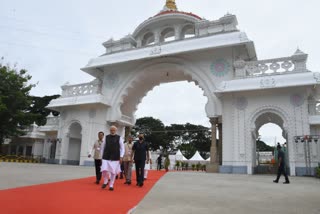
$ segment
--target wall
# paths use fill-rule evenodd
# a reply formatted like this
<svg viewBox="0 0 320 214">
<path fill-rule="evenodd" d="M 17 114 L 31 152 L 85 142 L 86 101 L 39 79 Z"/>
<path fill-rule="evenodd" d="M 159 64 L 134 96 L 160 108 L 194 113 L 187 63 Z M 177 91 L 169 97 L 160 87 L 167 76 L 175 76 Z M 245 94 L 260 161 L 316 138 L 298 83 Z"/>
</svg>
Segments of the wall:
<svg viewBox="0 0 320 214">
<path fill-rule="evenodd" d="M 224 127 L 223 132 L 223 164 L 225 167 L 236 166 L 241 166 L 244 174 L 247 169 L 247 173 L 252 174 L 254 145 L 255 138 L 252 133 L 256 131 L 255 123 L 255 119 L 262 113 L 270 111 L 275 113 L 282 117 L 285 122 L 283 125 L 288 134 L 288 142 L 290 169 L 291 174 L 295 175 L 295 167 L 302 165 L 302 146 L 294 143 L 293 138 L 296 135 L 302 135 L 302 133 L 309 133 L 307 103 L 305 100 L 300 101 L 303 103 L 292 103 L 291 97 L 295 94 L 300 94 L 304 99 L 306 96 L 306 91 L 302 88 L 297 88 L 293 89 L 290 88 L 286 89 L 276 89 L 260 90 L 249 92 L 244 92 L 232 93 L 222 96 L 223 104 L 222 105 L 224 110 L 223 115 L 223 123 Z"/>
</svg>

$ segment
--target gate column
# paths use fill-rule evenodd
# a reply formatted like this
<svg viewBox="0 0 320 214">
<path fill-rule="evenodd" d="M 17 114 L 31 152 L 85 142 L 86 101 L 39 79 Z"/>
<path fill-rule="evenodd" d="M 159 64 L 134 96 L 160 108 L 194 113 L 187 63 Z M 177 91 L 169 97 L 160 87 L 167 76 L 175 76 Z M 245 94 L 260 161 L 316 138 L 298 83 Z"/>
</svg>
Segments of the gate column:
<svg viewBox="0 0 320 214">
<path fill-rule="evenodd" d="M 215 173 L 219 171 L 219 160 L 217 146 L 216 129 L 218 122 L 218 118 L 216 117 L 212 118 L 210 118 L 211 127 L 212 135 L 211 141 L 210 156 L 210 163 L 206 165 L 206 171 L 211 173 Z"/>
</svg>

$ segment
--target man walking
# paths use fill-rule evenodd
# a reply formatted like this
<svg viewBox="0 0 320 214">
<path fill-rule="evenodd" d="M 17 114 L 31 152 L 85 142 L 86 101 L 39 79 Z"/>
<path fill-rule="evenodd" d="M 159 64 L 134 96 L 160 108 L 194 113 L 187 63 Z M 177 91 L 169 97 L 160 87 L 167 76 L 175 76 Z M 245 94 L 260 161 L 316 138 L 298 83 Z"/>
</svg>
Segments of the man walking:
<svg viewBox="0 0 320 214">
<path fill-rule="evenodd" d="M 278 183 L 279 179 L 282 173 L 285 177 L 285 182 L 282 183 L 287 184 L 289 184 L 290 183 L 287 175 L 286 170 L 285 155 L 283 151 L 282 152 L 280 144 L 277 145 L 278 157 L 278 162 L 279 166 L 278 167 L 278 171 L 276 180 L 273 180 L 273 182 Z"/>
<path fill-rule="evenodd" d="M 103 142 L 104 133 L 100 131 L 98 134 L 98 140 L 96 140 L 93 146 L 91 151 L 89 152 L 88 157 L 90 158 L 92 153 L 94 154 L 93 156 L 94 160 L 96 176 L 96 181 L 94 182 L 98 185 L 101 179 L 101 165 L 102 161 L 101 154 L 101 146 Z"/>
<path fill-rule="evenodd" d="M 108 173 L 110 173 L 110 179 L 109 190 L 112 191 L 114 190 L 114 183 L 116 176 L 120 171 L 121 173 L 120 165 L 121 165 L 124 153 L 124 147 L 123 140 L 120 136 L 116 134 L 117 129 L 115 126 L 111 126 L 110 129 L 110 134 L 105 137 L 105 140 L 102 145 L 102 163 L 101 170 L 104 180 L 104 182 L 101 189 L 105 189 L 108 183 Z"/>
<path fill-rule="evenodd" d="M 157 169 L 158 171 L 161 170 L 162 166 L 162 155 L 160 154 L 157 159 Z"/>
<path fill-rule="evenodd" d="M 132 160 L 131 155 L 132 157 L 133 138 L 132 136 L 128 136 L 128 142 L 124 144 L 125 150 L 125 152 L 123 160 L 124 169 L 124 173 L 126 180 L 127 181 L 123 184 L 127 184 L 129 185 L 131 184 L 132 166 Z"/>
<path fill-rule="evenodd" d="M 135 142 L 132 148 L 133 153 L 132 154 L 132 158 L 134 157 L 136 171 L 136 175 L 137 183 L 136 185 L 141 187 L 143 186 L 144 176 L 144 172 L 145 164 L 147 161 L 148 163 L 150 158 L 149 155 L 149 149 L 147 144 L 144 140 L 144 136 L 143 134 L 139 134 L 139 140 Z"/>
</svg>

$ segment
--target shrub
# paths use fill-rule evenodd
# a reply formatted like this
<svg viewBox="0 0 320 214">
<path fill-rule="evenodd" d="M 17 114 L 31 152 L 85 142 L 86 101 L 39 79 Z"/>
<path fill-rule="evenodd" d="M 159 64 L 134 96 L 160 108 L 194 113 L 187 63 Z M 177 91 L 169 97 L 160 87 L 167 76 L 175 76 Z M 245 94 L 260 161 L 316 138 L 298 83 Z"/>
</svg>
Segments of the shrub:
<svg viewBox="0 0 320 214">
<path fill-rule="evenodd" d="M 199 161 L 196 166 L 197 171 L 199 171 L 201 167 L 201 163 Z"/>
<path fill-rule="evenodd" d="M 319 165 L 316 169 L 316 177 L 320 178 L 320 167 Z"/>
<path fill-rule="evenodd" d="M 164 164 L 165 170 L 168 171 L 169 169 L 170 164 L 170 160 L 168 156 L 165 158 Z"/>
<path fill-rule="evenodd" d="M 177 159 L 175 164 L 176 170 L 179 170 L 180 167 L 183 163 L 178 160 Z"/>
<path fill-rule="evenodd" d="M 192 166 L 192 170 L 194 171 L 196 167 L 196 165 L 194 164 L 190 165 Z"/>
</svg>

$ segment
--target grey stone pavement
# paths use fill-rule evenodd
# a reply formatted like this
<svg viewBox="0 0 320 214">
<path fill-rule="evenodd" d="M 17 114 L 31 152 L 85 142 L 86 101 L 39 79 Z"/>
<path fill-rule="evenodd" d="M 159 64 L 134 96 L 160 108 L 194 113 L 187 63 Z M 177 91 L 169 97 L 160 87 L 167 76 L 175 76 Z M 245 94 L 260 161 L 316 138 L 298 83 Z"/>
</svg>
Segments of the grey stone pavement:
<svg viewBox="0 0 320 214">
<path fill-rule="evenodd" d="M 282 184 L 283 177 L 278 184 L 272 182 L 275 176 L 262 175 L 215 174 L 192 172 L 169 172 L 161 178 L 144 198 L 131 213 L 136 214 L 161 214 L 165 213 L 172 214 L 206 214 L 210 213 L 229 214 L 269 214 L 273 213 L 288 214 L 320 214 L 320 179 L 305 177 L 290 177 L 291 185 Z M 0 162 L 0 190 L 18 187 L 87 177 L 94 176 L 94 167 L 68 166 L 40 164 L 16 163 L 8 163 Z"/>
<path fill-rule="evenodd" d="M 281 214 L 320 214 L 320 179 L 305 177 L 290 177 L 291 184 L 282 184 L 283 176 L 278 184 L 271 182 L 276 176 L 264 175 L 247 175 L 225 174 L 215 174 L 191 172 L 169 172 L 159 181 L 131 213 L 136 214 L 207 214 L 211 213 L 224 214 L 270 214 L 274 213 Z"/>
<path fill-rule="evenodd" d="M 89 177 L 95 175 L 94 167 L 71 166 L 67 166 L 48 164 L 21 163 L 16 163 L 0 162 L 0 190 L 18 187 L 47 183 L 55 182 L 73 179 Z"/>
</svg>

